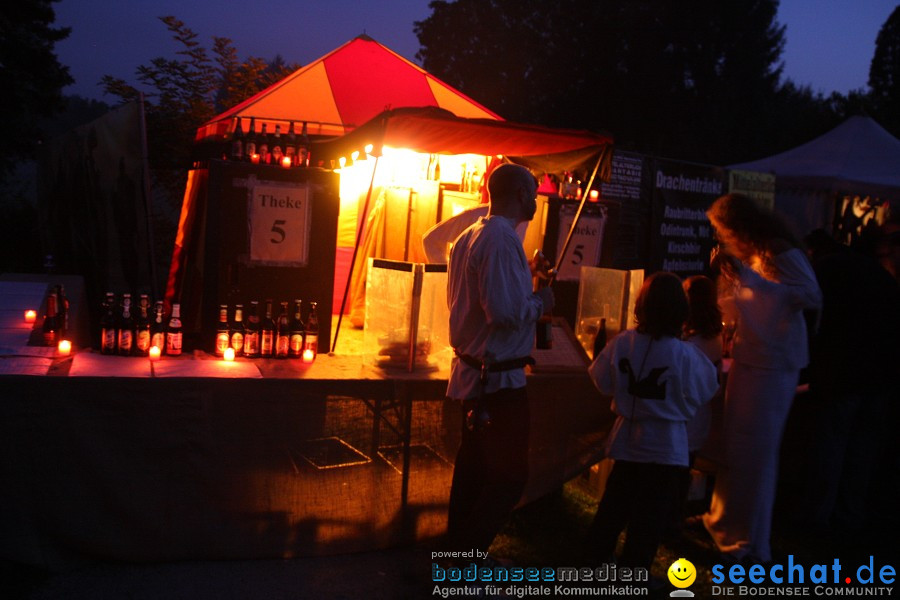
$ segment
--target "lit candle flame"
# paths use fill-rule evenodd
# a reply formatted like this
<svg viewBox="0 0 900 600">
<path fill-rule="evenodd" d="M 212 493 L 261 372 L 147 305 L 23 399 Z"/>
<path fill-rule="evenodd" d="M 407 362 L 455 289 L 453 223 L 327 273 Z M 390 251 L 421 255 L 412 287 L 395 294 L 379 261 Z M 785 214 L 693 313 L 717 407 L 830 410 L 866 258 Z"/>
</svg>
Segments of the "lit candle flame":
<svg viewBox="0 0 900 600">
<path fill-rule="evenodd" d="M 312 363 L 315 358 L 315 353 L 310 349 L 308 348 L 303 351 L 301 360 L 305 363 Z"/>
<path fill-rule="evenodd" d="M 70 341 L 64 339 L 59 341 L 58 346 L 58 354 L 61 356 L 67 356 L 70 354 L 72 346 Z"/>
<path fill-rule="evenodd" d="M 159 347 L 154 345 L 149 350 L 149 357 L 151 361 L 157 361 L 160 359 L 161 351 Z"/>
<path fill-rule="evenodd" d="M 24 318 L 26 323 L 34 323 L 36 319 L 36 311 L 32 309 L 29 309 L 24 312 Z"/>
<path fill-rule="evenodd" d="M 224 360 L 227 361 L 234 361 L 235 357 L 235 352 L 233 347 L 229 347 L 224 350 Z"/>
</svg>

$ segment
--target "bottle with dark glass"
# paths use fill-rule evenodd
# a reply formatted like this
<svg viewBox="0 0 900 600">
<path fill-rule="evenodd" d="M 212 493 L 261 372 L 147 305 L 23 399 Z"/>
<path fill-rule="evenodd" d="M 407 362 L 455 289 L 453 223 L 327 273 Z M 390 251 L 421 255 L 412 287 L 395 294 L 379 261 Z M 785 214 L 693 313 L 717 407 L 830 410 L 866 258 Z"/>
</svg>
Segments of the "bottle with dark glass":
<svg viewBox="0 0 900 600">
<path fill-rule="evenodd" d="M 248 358 L 258 358 L 260 353 L 260 321 L 258 301 L 254 300 L 250 304 L 250 309 L 245 327 L 245 332 L 243 350 L 244 356 Z"/>
<path fill-rule="evenodd" d="M 290 340 L 290 321 L 288 313 L 288 301 L 280 302 L 281 310 L 276 326 L 275 345 L 275 358 L 286 358 L 289 356 Z"/>
<path fill-rule="evenodd" d="M 307 318 L 304 339 L 303 349 L 304 358 L 309 355 L 312 359 L 316 356 L 318 349 L 318 320 L 316 306 L 317 302 L 310 302 L 310 309 Z"/>
<path fill-rule="evenodd" d="M 59 329 L 59 317 L 57 309 L 57 297 L 54 291 L 47 295 L 46 302 L 46 309 L 42 326 L 42 337 L 44 346 L 56 346 L 60 340 Z"/>
<path fill-rule="evenodd" d="M 56 287 L 55 292 L 57 299 L 57 308 L 58 320 L 59 338 L 64 340 L 69 324 L 69 302 L 62 284 L 58 284 Z"/>
<path fill-rule="evenodd" d="M 274 343 L 276 324 L 273 318 L 273 303 L 272 299 L 267 299 L 266 304 L 265 315 L 260 327 L 260 355 L 264 358 L 271 358 L 274 353 Z"/>
<path fill-rule="evenodd" d="M 224 357 L 225 350 L 230 344 L 230 329 L 228 319 L 228 309 L 227 305 L 220 305 L 219 310 L 219 319 L 217 327 L 217 332 L 215 342 L 215 356 Z"/>
<path fill-rule="evenodd" d="M 297 155 L 296 153 L 298 140 L 295 130 L 295 123 L 291 120 L 285 144 L 285 156 L 289 158 L 292 167 L 297 166 Z"/>
<path fill-rule="evenodd" d="M 606 318 L 601 318 L 596 336 L 595 336 L 593 348 L 593 354 L 592 358 L 596 358 L 606 345 L 607 343 Z"/>
<path fill-rule="evenodd" d="M 131 355 L 134 341 L 134 319 L 132 314 L 131 297 L 131 293 L 124 293 L 122 301 L 122 309 L 118 319 L 117 332 L 117 354 L 127 356 Z"/>
<path fill-rule="evenodd" d="M 104 314 L 100 319 L 101 331 L 100 347 L 102 354 L 115 354 L 117 337 L 116 330 L 115 303 L 115 297 L 113 293 L 107 292 L 104 304 Z"/>
<path fill-rule="evenodd" d="M 310 142 L 308 134 L 308 126 L 306 121 L 304 120 L 301 133 L 297 148 L 298 160 L 298 167 L 307 167 L 309 164 L 309 156 Z"/>
<path fill-rule="evenodd" d="M 156 301 L 153 310 L 153 318 L 150 325 L 151 327 L 150 333 L 151 333 L 150 347 L 156 346 L 162 353 L 166 345 L 166 325 L 164 319 L 164 305 L 163 301 Z"/>
<path fill-rule="evenodd" d="M 290 327 L 289 356 L 293 358 L 300 358 L 302 354 L 303 348 L 305 329 L 305 325 L 302 319 L 301 311 L 302 303 L 300 299 L 295 299 L 294 304 L 294 312 L 291 320 Z"/>
<path fill-rule="evenodd" d="M 257 145 L 257 151 L 260 157 L 260 164 L 269 164 L 271 156 L 270 153 L 269 134 L 267 132 L 267 123 L 262 123 Z"/>
<path fill-rule="evenodd" d="M 149 311 L 149 299 L 147 294 L 140 294 L 137 315 L 135 319 L 135 335 L 134 339 L 135 353 L 140 356 L 148 356 L 151 343 L 151 331 Z"/>
<path fill-rule="evenodd" d="M 168 323 L 166 331 L 166 344 L 165 351 L 167 355 L 174 356 L 178 356 L 182 354 L 182 346 L 183 340 L 182 323 L 180 317 L 180 303 L 173 303 L 171 316 Z"/>
<path fill-rule="evenodd" d="M 275 124 L 275 131 L 272 137 L 270 147 L 271 157 L 272 155 L 271 161 L 273 165 L 281 166 L 283 155 L 284 157 L 283 142 L 281 132 L 281 124 Z"/>
<path fill-rule="evenodd" d="M 230 158 L 237 161 L 242 160 L 244 153 L 244 134 L 242 126 L 242 121 L 241 117 L 236 117 L 236 125 L 232 136 Z"/>
<path fill-rule="evenodd" d="M 251 117 L 249 129 L 244 144 L 244 153 L 246 160 L 250 161 L 253 155 L 258 154 L 257 141 L 255 129 L 255 118 Z"/>
<path fill-rule="evenodd" d="M 236 356 L 241 356 L 243 353 L 245 330 L 243 320 L 243 304 L 236 304 L 235 306 L 234 319 L 231 324 L 230 329 L 230 344 L 234 351 Z"/>
</svg>

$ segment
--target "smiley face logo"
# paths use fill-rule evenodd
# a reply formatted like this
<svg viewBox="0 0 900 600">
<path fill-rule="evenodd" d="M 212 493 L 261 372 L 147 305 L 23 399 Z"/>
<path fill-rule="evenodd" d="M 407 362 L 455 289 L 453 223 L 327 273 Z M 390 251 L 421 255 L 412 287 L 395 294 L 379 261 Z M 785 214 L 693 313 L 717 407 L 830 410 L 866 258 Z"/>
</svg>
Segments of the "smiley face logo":
<svg viewBox="0 0 900 600">
<path fill-rule="evenodd" d="M 685 558 L 678 558 L 669 568 L 667 573 L 670 583 L 677 588 L 686 588 L 693 584 L 696 578 L 696 570 L 693 564 Z"/>
</svg>

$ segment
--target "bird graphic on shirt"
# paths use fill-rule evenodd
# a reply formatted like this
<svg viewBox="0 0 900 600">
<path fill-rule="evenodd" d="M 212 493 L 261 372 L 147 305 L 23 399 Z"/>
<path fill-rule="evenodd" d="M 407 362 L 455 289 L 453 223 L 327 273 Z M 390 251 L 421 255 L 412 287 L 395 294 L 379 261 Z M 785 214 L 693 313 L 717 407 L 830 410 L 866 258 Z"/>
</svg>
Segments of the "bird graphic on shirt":
<svg viewBox="0 0 900 600">
<path fill-rule="evenodd" d="M 642 379 L 636 379 L 632 366 L 628 358 L 622 358 L 619 362 L 619 371 L 628 375 L 629 384 L 627 389 L 630 394 L 645 399 L 664 400 L 666 397 L 666 380 L 660 383 L 659 379 L 669 366 L 652 368 L 647 376 Z"/>
</svg>

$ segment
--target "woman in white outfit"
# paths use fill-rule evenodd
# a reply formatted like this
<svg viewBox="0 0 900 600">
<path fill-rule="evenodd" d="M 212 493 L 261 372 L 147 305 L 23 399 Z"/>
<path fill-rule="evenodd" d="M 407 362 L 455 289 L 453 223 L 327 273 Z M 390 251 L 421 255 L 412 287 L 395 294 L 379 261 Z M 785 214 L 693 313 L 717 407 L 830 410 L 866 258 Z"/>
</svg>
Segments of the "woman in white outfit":
<svg viewBox="0 0 900 600">
<path fill-rule="evenodd" d="M 722 273 L 732 284 L 738 319 L 734 340 L 733 359 L 725 390 L 724 427 L 725 463 L 717 476 L 710 509 L 703 517 L 703 523 L 722 553 L 734 560 L 750 557 L 763 563 L 771 560 L 770 538 L 780 445 L 801 369 L 808 363 L 807 330 L 802 310 L 821 308 L 822 295 L 807 257 L 788 230 L 773 214 L 763 210 L 752 199 L 731 193 L 716 200 L 707 213 L 720 243 L 720 251 L 713 261 L 718 263 Z"/>
</svg>

